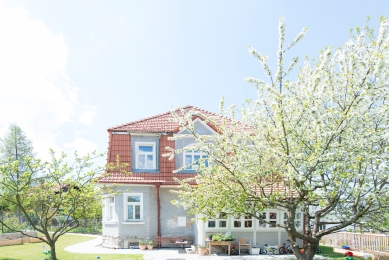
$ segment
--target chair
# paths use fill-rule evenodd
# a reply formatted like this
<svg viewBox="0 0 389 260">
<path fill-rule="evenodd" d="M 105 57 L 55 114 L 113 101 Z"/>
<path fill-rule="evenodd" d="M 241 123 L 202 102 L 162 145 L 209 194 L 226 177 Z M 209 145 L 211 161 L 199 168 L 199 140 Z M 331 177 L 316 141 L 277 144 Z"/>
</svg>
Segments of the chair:
<svg viewBox="0 0 389 260">
<path fill-rule="evenodd" d="M 241 237 L 242 238 L 238 238 L 239 250 L 239 256 L 241 253 L 242 248 L 244 250 L 248 250 L 248 252 L 250 252 L 251 246 L 251 244 L 249 240 L 245 238 Z"/>
</svg>

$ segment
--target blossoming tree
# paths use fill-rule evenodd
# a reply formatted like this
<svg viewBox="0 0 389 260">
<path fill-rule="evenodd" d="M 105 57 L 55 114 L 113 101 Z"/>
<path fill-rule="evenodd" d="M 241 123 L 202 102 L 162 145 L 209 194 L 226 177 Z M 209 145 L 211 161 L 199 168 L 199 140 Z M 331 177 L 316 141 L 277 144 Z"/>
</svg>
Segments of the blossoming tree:
<svg viewBox="0 0 389 260">
<path fill-rule="evenodd" d="M 251 216 L 263 222 L 262 213 L 265 208 L 276 208 L 285 211 L 288 217 L 286 223 L 277 223 L 278 227 L 285 229 L 297 259 L 312 259 L 322 237 L 351 225 L 374 218 L 379 223 L 378 214 L 387 214 L 389 198 L 388 160 L 389 116 L 389 50 L 388 21 L 381 17 L 378 36 L 367 26 L 356 30 L 347 43 L 335 50 L 329 47 L 321 51 L 316 61 L 306 59 L 298 74 L 297 80 L 288 80 L 288 74 L 298 62 L 298 58 L 293 58 L 289 67 L 284 66 L 284 54 L 304 37 L 305 28 L 288 47 L 284 46 L 284 20 L 280 19 L 279 30 L 278 67 L 274 74 L 270 69 L 265 57 L 249 46 L 249 53 L 259 61 L 268 76 L 266 81 L 253 78 L 244 79 L 257 87 L 258 99 L 249 101 L 240 111 L 239 121 L 235 116 L 235 106 L 225 109 L 221 101 L 221 117 L 208 117 L 202 114 L 196 115 L 218 128 L 218 134 L 211 136 L 197 135 L 192 119 L 196 112 L 192 111 L 178 115 L 173 112 L 174 120 L 180 123 L 182 129 L 191 132 L 186 136 L 181 135 L 174 138 L 195 137 L 197 144 L 184 149 L 195 149 L 208 154 L 207 165 L 203 159 L 197 162 L 200 173 L 194 179 L 198 185 L 192 186 L 186 181 L 182 182 L 176 203 L 190 209 L 190 213 L 212 218 L 225 214 L 232 216 L 240 215 Z M 295 212 L 302 209 L 304 216 L 304 233 L 295 229 Z M 304 241 L 304 252 L 299 252 L 297 244 L 298 238 Z M 183 151 L 168 148 L 170 158 Z"/>
</svg>

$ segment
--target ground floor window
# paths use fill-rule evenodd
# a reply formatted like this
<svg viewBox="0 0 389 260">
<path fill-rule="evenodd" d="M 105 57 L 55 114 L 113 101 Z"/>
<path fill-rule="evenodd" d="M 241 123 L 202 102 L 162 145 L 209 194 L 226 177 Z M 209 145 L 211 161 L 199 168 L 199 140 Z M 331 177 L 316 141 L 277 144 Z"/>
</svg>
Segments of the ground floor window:
<svg viewBox="0 0 389 260">
<path fill-rule="evenodd" d="M 137 193 L 124 193 L 124 202 L 125 220 L 130 221 L 139 221 L 143 219 L 143 194 Z"/>
<path fill-rule="evenodd" d="M 217 219 L 209 219 L 207 222 L 207 227 L 210 228 L 227 228 L 227 222 L 228 220 L 226 214 L 222 213 Z"/>
<path fill-rule="evenodd" d="M 225 219 L 209 219 L 206 224 L 206 229 L 211 230 L 220 228 L 233 229 L 231 230 L 238 229 L 244 230 L 245 229 L 263 230 L 261 229 L 269 230 L 278 228 L 277 224 L 281 225 L 286 223 L 288 216 L 284 211 L 278 210 L 267 210 L 262 212 L 258 221 L 250 216 L 240 216 L 228 218 L 226 216 L 222 217 Z M 297 229 L 301 229 L 303 221 L 303 216 L 302 212 L 297 212 L 295 216 L 295 225 Z"/>
<path fill-rule="evenodd" d="M 105 220 L 108 221 L 114 221 L 115 211 L 115 198 L 113 197 L 106 197 L 105 200 Z"/>
</svg>

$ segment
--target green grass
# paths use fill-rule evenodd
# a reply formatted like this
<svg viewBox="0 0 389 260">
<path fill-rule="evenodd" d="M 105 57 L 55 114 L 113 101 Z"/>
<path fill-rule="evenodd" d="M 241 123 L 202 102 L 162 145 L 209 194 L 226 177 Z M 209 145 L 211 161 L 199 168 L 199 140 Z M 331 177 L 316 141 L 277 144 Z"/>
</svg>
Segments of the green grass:
<svg viewBox="0 0 389 260">
<path fill-rule="evenodd" d="M 316 255 L 321 255 L 321 256 L 333 259 L 340 260 L 340 259 L 344 260 L 345 258 L 346 257 L 342 254 L 338 253 L 334 253 L 333 251 L 333 247 L 324 246 L 320 246 L 320 248 L 322 252 Z M 354 256 L 353 258 L 359 258 Z"/>
<path fill-rule="evenodd" d="M 0 247 L 0 260 L 22 260 L 26 259 L 33 260 L 43 260 L 48 258 L 42 252 L 41 244 L 46 246 L 49 251 L 48 245 L 44 243 L 28 243 L 21 245 L 6 246 Z M 84 254 L 72 253 L 64 251 L 64 248 L 71 245 L 87 241 L 96 238 L 90 237 L 67 234 L 60 237 L 56 245 L 57 258 L 61 260 L 73 260 L 71 259 L 80 260 L 95 260 L 98 254 Z M 100 254 L 100 259 L 103 260 L 128 259 L 131 260 L 140 260 L 144 258 L 142 254 L 133 255 L 117 254 Z"/>
</svg>

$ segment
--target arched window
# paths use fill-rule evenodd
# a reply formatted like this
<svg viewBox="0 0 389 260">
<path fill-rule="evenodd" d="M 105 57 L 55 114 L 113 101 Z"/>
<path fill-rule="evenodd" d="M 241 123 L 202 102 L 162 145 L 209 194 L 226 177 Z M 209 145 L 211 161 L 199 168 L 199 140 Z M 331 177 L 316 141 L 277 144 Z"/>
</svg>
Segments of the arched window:
<svg viewBox="0 0 389 260">
<path fill-rule="evenodd" d="M 204 153 L 199 151 L 193 150 L 187 150 L 189 151 L 184 151 L 184 155 L 183 157 L 184 161 L 184 165 L 188 166 L 185 168 L 188 170 L 195 170 L 196 165 L 199 165 L 199 161 L 198 161 L 200 158 L 205 159 L 208 157 L 207 154 Z M 208 167 L 208 162 L 209 161 L 205 160 L 205 166 Z"/>
</svg>

